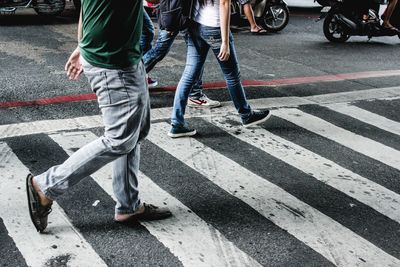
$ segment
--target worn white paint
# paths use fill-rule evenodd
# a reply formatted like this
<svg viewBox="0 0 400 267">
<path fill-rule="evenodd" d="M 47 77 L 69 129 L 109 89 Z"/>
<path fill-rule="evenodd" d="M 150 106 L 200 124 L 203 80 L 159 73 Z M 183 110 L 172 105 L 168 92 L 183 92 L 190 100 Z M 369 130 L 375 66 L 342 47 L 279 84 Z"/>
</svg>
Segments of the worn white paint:
<svg viewBox="0 0 400 267">
<path fill-rule="evenodd" d="M 350 104 L 346 103 L 334 103 L 326 105 L 325 106 L 337 112 L 339 112 L 345 115 L 350 116 L 356 119 L 384 130 L 397 135 L 400 135 L 400 123 L 366 110 Z"/>
<path fill-rule="evenodd" d="M 348 102 L 360 100 L 368 100 L 386 98 L 393 98 L 400 97 L 400 87 L 393 87 L 389 88 L 381 88 L 358 91 L 340 93 L 336 93 L 305 97 L 283 97 L 248 100 L 253 109 L 266 109 L 288 107 L 296 107 L 300 105 L 311 104 L 324 104 L 342 102 Z M 53 133 L 58 131 L 75 130 L 80 130 L 103 126 L 101 116 L 95 115 L 69 119 L 51 120 L 46 120 L 20 123 L 4 125 L 0 125 L 0 139 L 9 137 L 20 136 L 43 133 Z M 215 109 L 202 109 L 188 108 L 185 115 L 186 118 L 195 117 L 208 117 L 219 116 L 229 114 L 237 114 L 237 113 L 231 101 L 222 102 L 222 107 Z M 151 120 L 169 119 L 172 111 L 172 107 L 164 108 L 152 109 L 151 116 Z"/>
<path fill-rule="evenodd" d="M 336 126 L 324 120 L 317 117 L 296 109 L 280 109 L 275 111 L 274 110 L 274 115 L 278 116 L 295 124 L 310 131 L 336 142 L 358 152 L 381 162 L 387 165 L 400 170 L 400 151 L 396 150 L 392 148 L 370 139 L 353 133 L 352 132 Z"/>
<path fill-rule="evenodd" d="M 53 210 L 49 217 L 49 227 L 44 234 L 38 234 L 30 219 L 27 201 L 25 179 L 29 171 L 5 143 L 0 143 L 0 202 L 2 206 L 0 210 L 0 215 L 7 229 L 8 233 L 25 259 L 27 264 L 34 267 L 51 266 L 50 262 L 60 256 L 59 264 L 61 259 L 69 259 L 65 264 L 68 266 L 84 267 L 99 266 L 107 266 L 103 261 L 96 253 L 91 246 L 71 224 L 61 208 L 55 202 L 53 205 Z"/>
<path fill-rule="evenodd" d="M 16 124 L 0 125 L 0 138 L 5 138 L 9 137 L 29 135 L 31 134 L 50 133 L 60 131 L 78 129 L 85 129 L 98 127 L 102 127 L 103 125 L 101 116 L 95 115 L 96 116 L 75 117 L 77 118 L 54 120 L 47 120 L 28 122 L 20 123 Z"/>
<path fill-rule="evenodd" d="M 344 168 L 334 162 L 269 132 L 262 128 L 247 129 L 242 127 L 237 127 L 224 123 L 226 119 L 235 120 L 235 117 L 231 116 L 224 118 L 219 118 L 213 119 L 212 123 L 239 139 L 262 150 L 267 153 L 328 185 L 371 207 L 386 216 L 400 223 L 400 195 L 351 171 Z"/>
<path fill-rule="evenodd" d="M 180 259 L 184 266 L 202 266 L 206 267 L 211 266 L 247 266 L 252 267 L 261 266 L 259 263 L 237 248 L 233 243 L 228 240 L 216 229 L 204 221 L 193 212 L 189 212 L 189 208 L 155 184 L 151 179 L 140 173 L 139 181 L 141 190 L 140 195 L 142 200 L 161 206 L 167 205 L 173 211 L 174 217 L 162 221 L 142 222 L 145 227 L 176 256 Z M 50 137 L 62 147 L 68 154 L 72 154 L 75 149 L 81 147 L 97 138 L 92 132 L 73 132 L 50 135 Z M 113 197 L 111 178 L 111 165 L 108 165 L 97 172 L 91 175 L 96 181 L 109 195 Z"/>
<path fill-rule="evenodd" d="M 153 128 L 148 139 L 207 178 L 226 191 L 240 199 L 277 225 L 322 255 L 337 266 L 400 266 L 400 261 L 343 226 L 275 185 L 249 171 L 238 164 L 192 138 L 184 138 L 172 139 L 165 136 L 170 127 L 167 123 L 153 124 Z"/>
<path fill-rule="evenodd" d="M 304 98 L 315 103 L 319 104 L 323 104 L 345 102 L 349 102 L 367 100 L 380 99 L 385 98 L 389 99 L 393 98 L 398 98 L 400 95 L 400 87 L 390 87 L 386 88 L 376 88 L 372 89 L 362 90 L 347 92 L 335 93 L 316 95 L 305 97 Z"/>
</svg>

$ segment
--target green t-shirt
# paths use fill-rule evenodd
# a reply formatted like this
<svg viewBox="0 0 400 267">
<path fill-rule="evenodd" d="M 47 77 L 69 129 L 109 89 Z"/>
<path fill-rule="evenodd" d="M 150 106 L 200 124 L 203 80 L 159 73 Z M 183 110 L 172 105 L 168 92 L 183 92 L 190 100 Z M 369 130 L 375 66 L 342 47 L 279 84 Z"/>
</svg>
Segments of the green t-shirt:
<svg viewBox="0 0 400 267">
<path fill-rule="evenodd" d="M 143 18 L 143 0 L 82 0 L 83 20 L 82 18 L 83 29 L 83 33 L 80 45 L 81 54 L 85 60 L 94 66 L 110 69 L 125 68 L 139 63 L 141 59 L 140 38 L 142 30 Z"/>
</svg>

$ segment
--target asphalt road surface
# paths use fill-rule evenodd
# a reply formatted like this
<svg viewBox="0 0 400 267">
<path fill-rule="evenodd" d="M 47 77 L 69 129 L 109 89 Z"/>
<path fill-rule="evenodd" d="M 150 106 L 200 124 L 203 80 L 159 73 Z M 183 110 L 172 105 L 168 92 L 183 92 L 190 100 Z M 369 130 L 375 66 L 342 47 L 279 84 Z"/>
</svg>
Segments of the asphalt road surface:
<svg viewBox="0 0 400 267">
<path fill-rule="evenodd" d="M 25 178 L 28 172 L 38 174 L 63 161 L 73 152 L 103 134 L 102 123 L 97 104 L 85 78 L 72 82 L 67 79 L 63 69 L 66 60 L 76 45 L 76 12 L 69 6 L 63 15 L 51 21 L 42 19 L 29 10 L 0 18 L 0 266 L 294 266 L 400 266 L 400 70 L 398 66 L 400 40 L 396 37 L 375 38 L 369 41 L 364 37 L 353 37 L 345 44 L 331 44 L 322 35 L 322 22 L 315 22 L 319 10 L 293 9 L 290 23 L 281 33 L 253 36 L 243 26 L 232 28 L 244 83 L 251 107 L 258 109 L 271 109 L 273 117 L 258 127 L 247 129 L 242 127 L 224 86 L 223 77 L 212 55 L 207 61 L 203 82 L 207 96 L 222 102 L 222 107 L 214 109 L 188 109 L 187 120 L 199 133 L 192 138 L 171 139 L 167 137 L 174 89 L 183 71 L 186 51 L 183 39 L 178 37 L 170 53 L 150 74 L 159 81 L 159 87 L 150 91 L 152 106 L 152 131 L 142 146 L 140 177 L 141 198 L 146 202 L 169 207 L 175 216 L 158 222 L 145 222 L 124 226 L 113 223 L 114 202 L 111 184 L 111 167 L 107 166 L 82 181 L 57 201 L 49 218 L 50 223 L 44 235 L 37 233 L 30 221 L 26 203 Z"/>
</svg>

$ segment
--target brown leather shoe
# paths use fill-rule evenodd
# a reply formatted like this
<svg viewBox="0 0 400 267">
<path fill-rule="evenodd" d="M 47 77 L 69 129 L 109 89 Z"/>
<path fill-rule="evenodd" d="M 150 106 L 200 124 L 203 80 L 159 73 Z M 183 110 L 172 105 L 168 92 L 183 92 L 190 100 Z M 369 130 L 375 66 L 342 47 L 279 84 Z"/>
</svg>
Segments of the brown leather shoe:
<svg viewBox="0 0 400 267">
<path fill-rule="evenodd" d="M 143 203 L 144 211 L 141 213 L 137 214 L 133 214 L 127 219 L 121 221 L 117 220 L 113 220 L 118 223 L 122 223 L 137 222 L 138 220 L 143 221 L 161 220 L 172 216 L 172 215 L 171 211 L 167 208 L 166 207 L 162 208 L 155 206 L 155 205 Z"/>
<path fill-rule="evenodd" d="M 32 182 L 33 177 L 32 174 L 28 174 L 28 175 L 26 179 L 26 185 L 28 204 L 30 216 L 33 223 L 38 232 L 43 232 L 46 228 L 48 224 L 48 216 L 51 211 L 52 211 L 51 208 L 52 204 L 45 206 L 41 205 L 40 203 L 40 199 L 38 194 L 34 188 Z"/>
</svg>

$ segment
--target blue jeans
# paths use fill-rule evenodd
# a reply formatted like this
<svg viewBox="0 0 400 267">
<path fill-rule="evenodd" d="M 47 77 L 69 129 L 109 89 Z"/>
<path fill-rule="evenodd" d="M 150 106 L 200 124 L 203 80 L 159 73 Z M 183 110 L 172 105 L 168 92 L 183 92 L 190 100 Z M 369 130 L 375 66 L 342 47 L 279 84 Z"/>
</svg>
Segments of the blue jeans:
<svg viewBox="0 0 400 267">
<path fill-rule="evenodd" d="M 145 52 L 143 56 L 143 61 L 146 69 L 146 73 L 149 73 L 155 66 L 159 62 L 167 55 L 171 48 L 175 39 L 179 32 L 169 32 L 165 30 L 159 30 L 157 41 L 154 47 Z M 189 97 L 197 99 L 203 96 L 202 85 L 202 75 L 200 75 L 198 81 L 194 84 Z M 185 31 L 184 36 L 186 42 L 188 34 Z M 142 37 L 143 40 L 143 34 Z"/>
<path fill-rule="evenodd" d="M 190 90 L 194 83 L 199 79 L 199 75 L 201 75 L 208 52 L 211 49 L 217 59 L 224 76 L 231 98 L 236 108 L 242 119 L 246 119 L 251 113 L 251 109 L 247 101 L 243 87 L 240 80 L 240 72 L 235 50 L 232 33 L 229 36 L 230 56 L 227 61 L 220 61 L 217 57 L 220 51 L 221 41 L 220 27 L 209 27 L 197 23 L 193 23 L 189 30 L 187 41 L 187 56 L 185 69 L 178 85 L 175 95 L 171 122 L 173 126 L 181 126 L 185 125 L 184 120 L 185 111 Z"/>
<path fill-rule="evenodd" d="M 96 93 L 98 103 L 101 110 L 105 131 L 103 136 L 79 149 L 61 165 L 52 167 L 44 173 L 35 177 L 40 189 L 48 198 L 55 200 L 72 186 L 93 173 L 108 163 L 113 162 L 113 169 L 112 180 L 114 194 L 117 200 L 115 213 L 120 214 L 126 214 L 133 213 L 140 204 L 138 193 L 138 177 L 140 154 L 140 143 L 148 134 L 150 126 L 150 110 L 149 95 L 145 78 L 145 71 L 143 63 L 124 69 L 105 69 L 92 66 L 81 58 L 83 67 L 92 89 Z"/>
<path fill-rule="evenodd" d="M 140 46 L 142 50 L 143 55 L 144 54 L 152 48 L 152 43 L 155 35 L 155 31 L 154 26 L 146 10 L 144 10 L 143 13 L 143 20 L 142 33 L 140 41 Z"/>
</svg>

